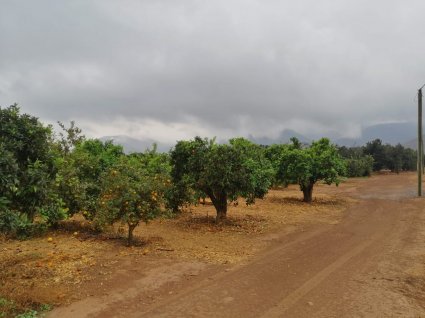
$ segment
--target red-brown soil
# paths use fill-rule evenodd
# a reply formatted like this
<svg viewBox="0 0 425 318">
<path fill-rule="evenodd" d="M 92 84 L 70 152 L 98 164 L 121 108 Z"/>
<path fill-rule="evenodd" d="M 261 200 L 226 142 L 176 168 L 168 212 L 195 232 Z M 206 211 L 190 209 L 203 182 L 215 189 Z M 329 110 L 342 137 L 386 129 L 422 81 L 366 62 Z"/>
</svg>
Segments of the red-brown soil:
<svg viewBox="0 0 425 318">
<path fill-rule="evenodd" d="M 378 175 L 368 179 L 351 179 L 336 188 L 322 185 L 315 188 L 316 201 L 311 205 L 300 202 L 301 193 L 295 188 L 273 190 L 265 200 L 259 200 L 255 206 L 246 207 L 241 200 L 237 207 L 231 207 L 229 213 L 230 223 L 219 228 L 212 223 L 214 212 L 210 205 L 193 208 L 176 219 L 161 219 L 138 229 L 139 245 L 132 248 L 125 247 L 122 241 L 105 236 L 101 239 L 88 233 L 63 231 L 50 234 L 54 242 L 47 242 L 47 237 L 21 242 L 3 240 L 0 247 L 2 260 L 12 262 L 2 268 L 0 295 L 15 297 L 17 302 L 26 297 L 28 302 L 57 304 L 48 317 L 314 317 L 425 317 L 425 216 L 423 199 L 415 197 L 415 174 Z"/>
</svg>

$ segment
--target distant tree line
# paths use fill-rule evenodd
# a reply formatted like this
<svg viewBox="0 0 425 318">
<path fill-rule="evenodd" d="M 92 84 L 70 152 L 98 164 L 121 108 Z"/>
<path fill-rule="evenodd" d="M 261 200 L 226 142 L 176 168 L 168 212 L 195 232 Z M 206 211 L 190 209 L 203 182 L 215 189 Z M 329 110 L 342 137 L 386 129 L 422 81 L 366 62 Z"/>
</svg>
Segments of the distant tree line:
<svg viewBox="0 0 425 318">
<path fill-rule="evenodd" d="M 339 154 L 347 161 L 347 174 L 349 177 L 368 176 L 374 171 L 379 171 L 386 169 L 398 173 L 402 171 L 412 171 L 416 170 L 416 151 L 412 149 L 404 147 L 400 144 L 394 146 L 389 144 L 383 144 L 380 139 L 376 139 L 360 147 L 339 147 Z"/>
</svg>

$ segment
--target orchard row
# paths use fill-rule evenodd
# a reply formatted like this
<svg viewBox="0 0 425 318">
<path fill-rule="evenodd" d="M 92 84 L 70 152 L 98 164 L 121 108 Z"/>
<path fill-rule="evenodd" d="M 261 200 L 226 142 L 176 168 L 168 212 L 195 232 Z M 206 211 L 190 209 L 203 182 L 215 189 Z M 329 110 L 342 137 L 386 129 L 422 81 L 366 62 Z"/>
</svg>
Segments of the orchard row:
<svg viewBox="0 0 425 318">
<path fill-rule="evenodd" d="M 370 175 L 375 162 L 372 154 L 363 149 L 338 148 L 325 137 L 306 146 L 293 137 L 291 144 L 277 144 L 269 146 L 257 145 L 244 138 L 235 138 L 222 145 L 210 139 L 197 137 L 188 141 L 179 141 L 169 153 L 160 153 L 154 148 L 141 153 L 124 154 L 122 147 L 109 141 L 103 142 L 97 139 L 86 139 L 73 123 L 68 127 L 60 123 L 62 131 L 58 134 L 54 133 L 52 127 L 44 125 L 35 117 L 21 113 L 17 104 L 6 108 L 0 108 L 0 231 L 12 236 L 30 236 L 48 227 L 56 227 L 60 221 L 79 213 L 96 224 L 99 229 L 116 222 L 126 223 L 128 227 L 128 241 L 132 240 L 133 231 L 140 222 L 147 222 L 165 213 L 172 215 L 188 205 L 197 203 L 199 199 L 209 197 L 217 212 L 216 221 L 220 224 L 226 217 L 228 204 L 242 197 L 249 204 L 254 204 L 256 199 L 263 198 L 272 186 L 298 184 L 305 202 L 312 202 L 314 185 L 318 182 L 337 185 L 345 176 Z"/>
</svg>

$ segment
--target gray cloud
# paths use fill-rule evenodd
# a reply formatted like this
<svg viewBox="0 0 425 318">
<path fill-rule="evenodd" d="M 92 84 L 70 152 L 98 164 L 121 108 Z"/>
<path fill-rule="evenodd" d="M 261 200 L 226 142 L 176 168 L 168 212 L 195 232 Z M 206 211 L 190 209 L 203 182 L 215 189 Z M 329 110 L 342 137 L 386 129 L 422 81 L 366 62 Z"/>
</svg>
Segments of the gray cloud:
<svg viewBox="0 0 425 318">
<path fill-rule="evenodd" d="M 77 119 L 93 135 L 127 134 L 137 137 L 155 138 L 158 133 L 163 140 L 199 133 L 225 137 L 238 134 L 276 135 L 285 127 L 310 135 L 328 134 L 343 136 L 358 134 L 360 127 L 370 123 L 411 120 L 415 117 L 414 95 L 416 88 L 425 82 L 425 68 L 422 62 L 425 45 L 422 41 L 425 31 L 422 14 L 425 5 L 424 1 L 333 1 L 329 0 L 279 1 L 268 0 L 172 1 L 163 0 L 139 1 L 82 1 L 60 2 L 52 1 L 3 1 L 0 13 L 0 105 L 5 106 L 16 101 L 27 111 L 48 121 Z"/>
</svg>

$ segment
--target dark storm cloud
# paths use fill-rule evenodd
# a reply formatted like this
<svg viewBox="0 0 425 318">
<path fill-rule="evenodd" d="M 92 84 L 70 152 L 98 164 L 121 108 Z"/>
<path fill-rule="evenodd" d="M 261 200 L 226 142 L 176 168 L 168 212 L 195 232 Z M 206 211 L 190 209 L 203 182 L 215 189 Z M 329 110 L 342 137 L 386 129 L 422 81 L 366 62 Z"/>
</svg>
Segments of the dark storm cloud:
<svg viewBox="0 0 425 318">
<path fill-rule="evenodd" d="M 119 124 L 123 134 L 146 135 L 151 137 L 167 128 L 167 132 L 208 133 L 213 135 L 252 134 L 274 134 L 285 127 L 309 134 L 351 135 L 358 132 L 360 126 L 373 122 L 414 119 L 415 113 L 414 100 L 415 89 L 425 81 L 425 69 L 422 56 L 425 46 L 421 43 L 424 33 L 422 13 L 425 8 L 423 1 L 251 1 L 77 1 L 61 2 L 53 1 L 3 1 L 0 14 L 0 105 L 5 106 L 16 101 L 27 111 L 49 121 L 78 119 L 94 132 L 108 134 L 111 125 Z M 146 124 L 146 130 L 129 129 L 138 124 Z"/>
</svg>

